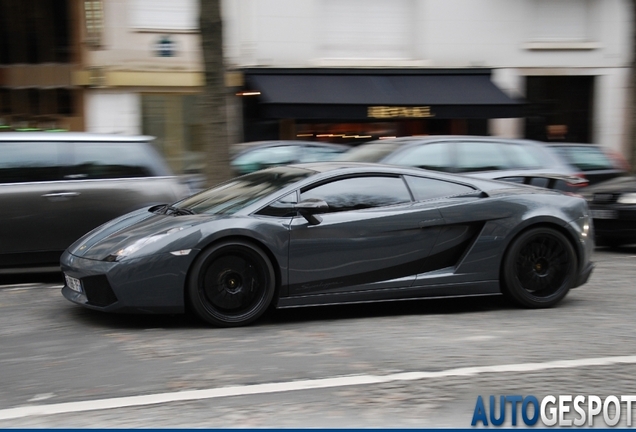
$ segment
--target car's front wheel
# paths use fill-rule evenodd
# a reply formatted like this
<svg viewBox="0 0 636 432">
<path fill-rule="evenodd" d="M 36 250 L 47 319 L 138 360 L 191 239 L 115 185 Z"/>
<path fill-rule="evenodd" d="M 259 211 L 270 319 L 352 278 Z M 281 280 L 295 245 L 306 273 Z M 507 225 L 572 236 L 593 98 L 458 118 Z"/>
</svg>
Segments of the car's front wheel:
<svg viewBox="0 0 636 432">
<path fill-rule="evenodd" d="M 188 281 L 188 297 L 192 308 L 200 318 L 214 325 L 225 327 L 247 325 L 261 316 L 271 303 L 274 294 L 276 281 L 273 267 L 267 255 L 259 248 L 249 242 L 241 241 L 229 241 L 217 244 L 203 251 L 193 264 Z"/>
<path fill-rule="evenodd" d="M 564 235 L 550 227 L 538 227 L 523 232 L 512 242 L 503 260 L 502 279 L 502 289 L 507 296 L 517 303 L 525 307 L 536 308 L 551 307 L 560 301 L 567 293 L 574 282 L 577 269 L 577 260 L 576 253 L 572 245 Z"/>
</svg>

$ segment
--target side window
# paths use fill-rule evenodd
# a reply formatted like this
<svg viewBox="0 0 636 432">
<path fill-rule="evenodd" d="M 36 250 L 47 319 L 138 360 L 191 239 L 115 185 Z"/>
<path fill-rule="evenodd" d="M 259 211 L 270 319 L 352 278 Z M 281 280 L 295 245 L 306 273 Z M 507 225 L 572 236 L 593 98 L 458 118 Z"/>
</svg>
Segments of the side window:
<svg viewBox="0 0 636 432">
<path fill-rule="evenodd" d="M 326 161 L 334 159 L 341 151 L 332 148 L 324 147 L 313 146 L 309 146 L 302 149 L 302 153 L 299 158 L 299 162 L 315 162 Z"/>
<path fill-rule="evenodd" d="M 529 181 L 529 184 L 534 186 L 546 188 L 549 186 L 550 179 L 549 178 L 537 177 L 531 177 Z"/>
<path fill-rule="evenodd" d="M 290 217 L 295 216 L 297 212 L 292 206 L 297 203 L 297 192 L 295 191 L 277 200 L 261 210 L 256 214 L 261 215 L 279 217 Z"/>
<path fill-rule="evenodd" d="M 287 164 L 296 162 L 298 150 L 296 146 L 288 145 L 283 146 L 279 146 L 259 148 L 239 156 L 231 162 L 233 166 L 243 168 L 250 167 L 240 171 L 250 172 L 270 166 Z"/>
<path fill-rule="evenodd" d="M 540 168 L 545 163 L 541 160 L 542 156 L 541 151 L 532 147 L 516 144 L 506 144 L 503 145 L 510 160 L 512 161 L 515 168 Z"/>
<path fill-rule="evenodd" d="M 421 177 L 405 176 L 407 183 L 413 194 L 416 201 L 420 201 L 444 197 L 471 193 L 476 190 L 471 187 L 455 183 L 440 180 Z"/>
<path fill-rule="evenodd" d="M 136 143 L 123 143 L 75 142 L 73 150 L 73 163 L 70 174 L 66 178 L 81 179 L 97 179 L 143 177 L 153 176 L 152 160 L 151 155 L 141 146 Z"/>
<path fill-rule="evenodd" d="M 17 183 L 62 180 L 60 157 L 60 152 L 63 144 L 55 142 L 0 142 L 0 183 Z"/>
<path fill-rule="evenodd" d="M 331 212 L 346 211 L 388 206 L 412 201 L 409 192 L 403 180 L 398 177 L 372 176 L 364 176 L 337 180 L 312 188 L 301 193 L 301 201 L 310 198 L 324 200 L 329 206 Z"/>
<path fill-rule="evenodd" d="M 488 171 L 510 169 L 512 167 L 505 154 L 505 144 L 488 142 L 459 142 L 457 145 L 458 172 L 467 172 Z"/>
<path fill-rule="evenodd" d="M 513 176 L 511 177 L 506 177 L 496 178 L 495 180 L 505 181 L 507 182 L 519 184 L 525 184 L 526 177 L 517 176 Z"/>
<path fill-rule="evenodd" d="M 429 144 L 425 144 L 413 147 L 400 152 L 394 156 L 387 158 L 385 162 L 391 164 L 416 167 L 438 171 L 448 172 L 452 171 L 451 147 L 451 143 L 433 143 Z"/>
<path fill-rule="evenodd" d="M 577 147 L 571 146 L 573 147 L 563 147 L 557 148 L 560 153 L 565 156 L 572 165 L 583 171 L 610 169 L 614 169 L 614 164 L 611 160 L 601 149 L 591 146 L 585 147 L 581 146 Z"/>
</svg>

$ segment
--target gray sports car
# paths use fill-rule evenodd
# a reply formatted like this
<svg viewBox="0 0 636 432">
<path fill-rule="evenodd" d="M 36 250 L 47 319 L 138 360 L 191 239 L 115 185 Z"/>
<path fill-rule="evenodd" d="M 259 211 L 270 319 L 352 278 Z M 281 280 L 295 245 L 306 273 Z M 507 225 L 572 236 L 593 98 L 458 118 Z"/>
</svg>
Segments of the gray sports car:
<svg viewBox="0 0 636 432">
<path fill-rule="evenodd" d="M 430 297 L 480 295 L 502 293 L 526 308 L 552 307 L 572 289 L 586 283 L 593 269 L 590 257 L 594 246 L 591 220 L 586 202 L 580 197 L 528 186 L 392 166 L 341 162 L 295 165 L 271 168 L 244 175 L 175 203 L 135 211 L 99 227 L 75 242 L 63 255 L 60 262 L 67 281 L 61 292 L 68 300 L 93 309 L 112 312 L 180 313 L 190 309 L 207 322 L 221 326 L 243 326 L 257 319 L 271 305 L 281 308 Z"/>
</svg>

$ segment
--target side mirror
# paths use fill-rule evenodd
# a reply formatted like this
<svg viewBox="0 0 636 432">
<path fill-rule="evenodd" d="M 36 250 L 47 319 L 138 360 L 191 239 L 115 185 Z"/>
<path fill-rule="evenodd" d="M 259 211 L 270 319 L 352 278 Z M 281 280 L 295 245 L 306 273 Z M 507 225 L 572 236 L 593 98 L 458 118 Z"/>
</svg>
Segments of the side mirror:
<svg viewBox="0 0 636 432">
<path fill-rule="evenodd" d="M 321 223 L 323 219 L 316 214 L 325 212 L 329 210 L 329 205 L 325 201 L 318 199 L 306 199 L 294 205 L 294 208 L 307 220 L 310 225 L 317 225 Z"/>
</svg>

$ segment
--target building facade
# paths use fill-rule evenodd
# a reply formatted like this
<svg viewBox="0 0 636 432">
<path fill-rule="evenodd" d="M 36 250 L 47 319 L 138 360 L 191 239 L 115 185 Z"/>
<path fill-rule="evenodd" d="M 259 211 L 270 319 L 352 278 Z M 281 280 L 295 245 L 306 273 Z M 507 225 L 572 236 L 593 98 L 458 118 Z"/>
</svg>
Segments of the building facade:
<svg viewBox="0 0 636 432">
<path fill-rule="evenodd" d="M 74 85 L 73 74 L 80 62 L 79 36 L 77 30 L 82 16 L 77 4 L 69 1 L 45 0 L 3 0 L 0 4 L 0 130 L 85 130 L 82 89 Z"/>
<path fill-rule="evenodd" d="M 222 2 L 228 93 L 229 134 L 234 142 L 277 138 L 356 143 L 380 137 L 427 134 L 489 134 L 509 137 L 601 143 L 626 154 L 629 108 L 627 99 L 631 61 L 631 2 L 624 0 L 227 0 Z M 201 130 L 206 121 L 198 106 L 203 84 L 203 66 L 198 29 L 199 0 L 4 0 L 0 7 L 0 129 L 40 128 L 155 135 L 157 146 L 176 172 L 196 171 L 203 164 Z"/>
<path fill-rule="evenodd" d="M 203 85 L 202 65 L 198 27 L 198 0 L 106 0 L 102 1 L 83 1 L 84 18 L 82 52 L 82 69 L 75 74 L 75 83 L 84 89 L 86 131 L 101 133 L 146 134 L 157 137 L 155 143 L 175 172 L 186 172 L 198 163 L 201 146 L 199 136 L 202 122 L 197 111 L 197 101 Z"/>
<path fill-rule="evenodd" d="M 262 137 L 277 134 L 284 137 L 354 133 L 357 126 L 363 135 L 423 133 L 484 133 L 503 136 L 602 143 L 621 151 L 626 145 L 632 16 L 629 2 L 624 0 L 240 0 L 224 2 L 227 62 L 230 67 L 245 71 L 247 82 L 245 99 L 254 99 L 246 104 L 250 108 L 245 117 L 252 130 L 262 128 Z M 464 107 L 449 118 L 431 117 L 423 119 L 401 118 L 399 113 L 409 114 L 408 110 L 383 113 L 396 116 L 387 128 L 370 126 L 376 119 L 352 118 L 350 122 L 337 122 L 333 119 L 273 118 L 270 107 L 293 99 L 299 88 L 290 86 L 286 95 L 280 88 L 250 79 L 253 73 L 263 73 L 262 68 L 282 68 L 287 75 L 293 67 L 302 75 L 308 69 L 357 68 L 362 76 L 390 69 L 416 74 L 419 70 L 434 76 L 435 71 L 459 74 L 479 70 L 490 74 L 491 81 L 512 100 L 523 103 L 521 115 L 516 111 L 484 116 L 483 87 L 462 88 L 454 102 Z M 435 112 L 432 102 L 437 95 L 432 91 L 422 97 L 415 106 Z M 426 86 L 425 78 L 413 86 L 411 94 Z M 363 96 L 356 101 L 368 109 Z M 475 110 L 468 110 L 471 101 L 476 101 Z"/>
</svg>

